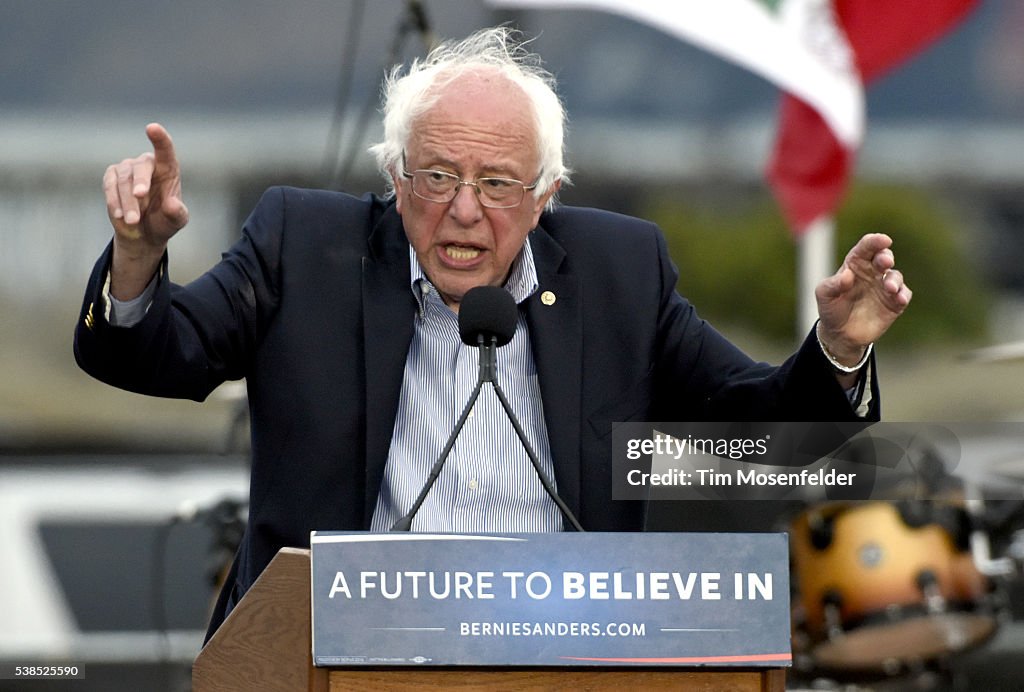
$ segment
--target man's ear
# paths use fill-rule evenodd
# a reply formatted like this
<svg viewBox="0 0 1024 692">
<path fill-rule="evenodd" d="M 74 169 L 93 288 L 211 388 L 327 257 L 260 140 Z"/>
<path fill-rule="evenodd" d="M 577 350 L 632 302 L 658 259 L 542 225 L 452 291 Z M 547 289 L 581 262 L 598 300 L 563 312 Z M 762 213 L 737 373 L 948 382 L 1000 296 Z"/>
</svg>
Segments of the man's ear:
<svg viewBox="0 0 1024 692">
<path fill-rule="evenodd" d="M 561 179 L 556 179 L 549 187 L 546 193 L 534 199 L 533 218 L 531 228 L 537 226 L 540 216 L 543 212 L 548 202 L 553 195 L 557 193 L 561 186 Z"/>
<path fill-rule="evenodd" d="M 403 203 L 403 197 L 401 185 L 402 179 L 396 175 L 394 170 L 392 167 L 389 171 L 392 181 L 395 197 L 396 210 L 401 216 Z"/>
</svg>

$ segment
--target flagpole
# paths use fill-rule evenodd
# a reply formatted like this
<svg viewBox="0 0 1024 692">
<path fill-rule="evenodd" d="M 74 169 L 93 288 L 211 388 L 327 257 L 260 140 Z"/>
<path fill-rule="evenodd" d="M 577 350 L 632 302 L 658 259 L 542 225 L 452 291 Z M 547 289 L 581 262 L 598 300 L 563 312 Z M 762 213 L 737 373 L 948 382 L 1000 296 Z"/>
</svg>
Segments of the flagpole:
<svg viewBox="0 0 1024 692">
<path fill-rule="evenodd" d="M 815 286 L 834 271 L 835 235 L 835 225 L 834 218 L 828 215 L 823 215 L 811 222 L 797 240 L 797 331 L 797 339 L 802 341 L 814 324 L 818 317 L 817 305 L 814 294 Z"/>
</svg>

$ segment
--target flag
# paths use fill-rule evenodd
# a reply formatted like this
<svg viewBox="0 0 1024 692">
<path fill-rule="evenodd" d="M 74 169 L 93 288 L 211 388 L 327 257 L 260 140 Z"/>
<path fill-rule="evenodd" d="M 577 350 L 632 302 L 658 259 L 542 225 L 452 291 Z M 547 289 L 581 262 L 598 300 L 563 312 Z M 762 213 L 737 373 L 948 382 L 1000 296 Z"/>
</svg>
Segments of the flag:
<svg viewBox="0 0 1024 692">
<path fill-rule="evenodd" d="M 780 108 L 779 125 L 772 156 L 767 169 L 768 180 L 794 233 L 801 234 L 819 218 L 831 216 L 839 206 L 855 163 L 857 148 L 839 134 L 814 103 L 804 99 L 798 92 L 787 90 Z M 905 0 L 882 2 L 875 0 L 834 0 L 833 4 L 836 20 L 851 48 L 856 69 L 865 85 L 917 53 L 965 18 L 977 4 L 979 0 Z"/>
<path fill-rule="evenodd" d="M 486 0 L 491 6 L 526 9 L 588 9 L 617 14 L 651 26 L 727 59 L 773 82 L 784 91 L 779 118 L 780 123 L 766 175 L 793 233 L 799 236 L 818 220 L 832 215 L 843 197 L 865 130 L 864 84 L 920 51 L 968 15 L 980 0 Z"/>
<path fill-rule="evenodd" d="M 834 25 L 829 0 L 485 0 L 494 7 L 525 9 L 585 9 L 616 14 L 653 27 L 669 35 L 697 46 L 763 77 L 787 92 L 796 94 L 818 112 L 841 142 L 855 149 L 863 137 L 864 111 L 862 87 L 843 35 Z"/>
</svg>

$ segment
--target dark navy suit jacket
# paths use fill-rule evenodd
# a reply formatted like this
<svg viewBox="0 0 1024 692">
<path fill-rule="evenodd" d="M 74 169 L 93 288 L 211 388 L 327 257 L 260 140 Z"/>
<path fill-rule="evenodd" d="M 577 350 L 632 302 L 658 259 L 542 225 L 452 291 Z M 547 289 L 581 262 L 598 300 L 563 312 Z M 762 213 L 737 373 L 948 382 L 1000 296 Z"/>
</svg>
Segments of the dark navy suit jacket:
<svg viewBox="0 0 1024 692">
<path fill-rule="evenodd" d="M 127 329 L 110 327 L 102 317 L 102 289 L 109 266 L 110 249 L 96 262 L 76 332 L 75 357 L 85 370 L 111 385 L 146 394 L 202 400 L 225 379 L 247 379 L 252 428 L 252 463 L 248 527 L 211 625 L 212 631 L 282 546 L 308 546 L 310 530 L 360 530 L 368 527 L 384 472 L 416 307 L 409 283 L 409 245 L 392 201 L 287 187 L 268 190 L 245 224 L 241 238 L 210 271 L 186 287 L 174 286 L 163 271 L 153 303 L 142 323 Z M 611 431 L 614 420 L 851 420 L 853 410 L 812 337 L 780 368 L 755 363 L 712 329 L 676 291 L 677 274 L 660 231 L 651 223 L 598 210 L 563 207 L 544 215 L 530 236 L 540 289 L 523 304 L 538 374 L 558 491 L 588 531 L 642 530 L 643 503 L 612 500 Z M 550 306 L 539 299 L 546 290 L 556 297 Z M 872 417 L 877 417 L 878 392 L 873 392 Z"/>
</svg>

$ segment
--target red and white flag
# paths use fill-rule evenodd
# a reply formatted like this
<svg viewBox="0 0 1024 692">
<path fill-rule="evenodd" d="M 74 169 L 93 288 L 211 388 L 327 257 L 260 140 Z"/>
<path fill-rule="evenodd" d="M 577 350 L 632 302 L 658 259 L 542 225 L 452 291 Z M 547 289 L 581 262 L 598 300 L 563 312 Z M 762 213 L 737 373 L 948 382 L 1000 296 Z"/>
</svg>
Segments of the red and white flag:
<svg viewBox="0 0 1024 692">
<path fill-rule="evenodd" d="M 524 9 L 571 9 L 594 10 L 615 14 L 646 24 L 717 55 L 763 77 L 788 92 L 796 94 L 820 113 L 839 140 L 855 148 L 863 138 L 864 112 L 862 87 L 844 38 L 835 26 L 829 0 L 486 0 L 491 6 Z"/>
<path fill-rule="evenodd" d="M 821 218 L 831 216 L 840 204 L 855 163 L 857 148 L 835 130 L 815 105 L 801 98 L 797 92 L 788 89 L 781 104 L 780 121 L 771 161 L 768 165 L 767 176 L 790 227 L 799 235 Z M 967 16 L 979 0 L 904 0 L 881 2 L 874 0 L 831 0 L 837 24 L 846 37 L 860 79 L 866 84 L 920 51 Z M 780 0 L 777 4 L 786 4 L 802 0 Z"/>
<path fill-rule="evenodd" d="M 785 91 L 781 108 L 780 124 L 767 176 L 788 222 L 798 237 L 819 219 L 830 217 L 839 205 L 848 183 L 865 130 L 863 85 L 918 52 L 964 18 L 978 4 L 978 0 L 486 0 L 492 6 L 529 9 L 591 9 L 617 14 L 649 25 L 716 54 L 768 79 Z"/>
</svg>

